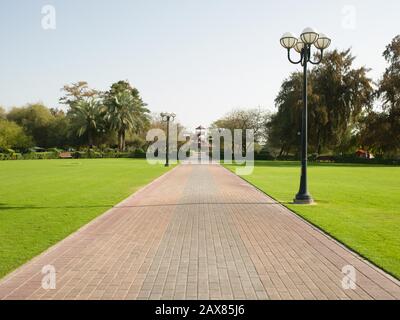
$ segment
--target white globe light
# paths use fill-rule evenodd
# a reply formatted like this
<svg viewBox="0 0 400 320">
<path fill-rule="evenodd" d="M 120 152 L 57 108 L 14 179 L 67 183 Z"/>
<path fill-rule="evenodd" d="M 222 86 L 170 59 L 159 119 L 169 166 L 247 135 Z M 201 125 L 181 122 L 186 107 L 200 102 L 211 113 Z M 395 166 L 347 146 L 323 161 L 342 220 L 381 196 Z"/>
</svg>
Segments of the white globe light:
<svg viewBox="0 0 400 320">
<path fill-rule="evenodd" d="M 300 39 L 298 39 L 295 46 L 294 47 L 295 50 L 299 53 L 301 53 L 303 49 L 305 46 L 304 42 Z"/>
<path fill-rule="evenodd" d="M 314 42 L 314 46 L 318 49 L 322 49 L 321 50 L 328 48 L 331 42 L 331 39 L 329 37 L 322 33 L 320 33 L 318 39 Z"/>
<path fill-rule="evenodd" d="M 316 31 L 312 28 L 307 28 L 305 29 L 304 29 L 300 37 L 303 42 L 307 44 L 312 44 L 318 39 L 319 35 L 317 31 Z"/>
<path fill-rule="evenodd" d="M 287 49 L 293 48 L 296 45 L 297 41 L 297 37 L 291 33 L 289 32 L 287 32 L 281 37 L 280 42 L 283 47 Z"/>
</svg>

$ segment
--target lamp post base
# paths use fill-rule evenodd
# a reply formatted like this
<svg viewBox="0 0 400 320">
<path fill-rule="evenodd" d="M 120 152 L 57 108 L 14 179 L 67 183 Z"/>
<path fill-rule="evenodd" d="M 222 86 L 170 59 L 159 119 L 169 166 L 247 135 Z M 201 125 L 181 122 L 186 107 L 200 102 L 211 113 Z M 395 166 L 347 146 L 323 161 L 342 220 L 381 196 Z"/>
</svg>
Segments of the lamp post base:
<svg viewBox="0 0 400 320">
<path fill-rule="evenodd" d="M 309 204 L 313 204 L 314 202 L 313 198 L 309 195 L 296 195 L 295 199 L 293 200 L 294 202 L 294 204 L 305 205 Z"/>
</svg>

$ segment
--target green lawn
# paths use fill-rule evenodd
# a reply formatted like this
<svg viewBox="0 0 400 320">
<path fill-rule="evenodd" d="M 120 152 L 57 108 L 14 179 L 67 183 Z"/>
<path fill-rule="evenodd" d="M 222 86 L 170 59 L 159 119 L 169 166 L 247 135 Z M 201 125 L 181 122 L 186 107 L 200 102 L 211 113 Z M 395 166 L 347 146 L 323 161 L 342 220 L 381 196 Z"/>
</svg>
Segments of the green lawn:
<svg viewBox="0 0 400 320">
<path fill-rule="evenodd" d="M 309 190 L 317 202 L 317 205 L 309 206 L 302 206 L 291 204 L 299 186 L 300 164 L 295 162 L 258 161 L 252 175 L 242 177 L 244 178 L 306 219 L 319 227 L 385 270 L 400 278 L 400 167 L 364 165 L 326 164 L 309 165 Z M 227 166 L 232 170 L 235 166 Z"/>
<path fill-rule="evenodd" d="M 4 161 L 0 162 L 0 278 L 7 273 L 62 239 L 154 179 L 168 170 L 163 165 L 149 166 L 145 160 L 129 159 L 88 159 L 86 160 L 50 160 Z"/>
</svg>

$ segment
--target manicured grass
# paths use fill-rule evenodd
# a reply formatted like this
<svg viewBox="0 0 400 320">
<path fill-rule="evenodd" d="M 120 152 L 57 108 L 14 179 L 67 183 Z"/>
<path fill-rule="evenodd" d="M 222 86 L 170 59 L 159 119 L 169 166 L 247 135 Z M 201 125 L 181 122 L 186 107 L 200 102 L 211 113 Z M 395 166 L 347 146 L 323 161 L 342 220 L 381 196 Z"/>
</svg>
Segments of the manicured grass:
<svg viewBox="0 0 400 320">
<path fill-rule="evenodd" d="M 86 160 L 50 160 L 0 161 L 0 278 L 20 265 L 62 239 L 125 198 L 168 170 L 162 165 L 150 166 L 145 160 L 131 159 L 88 159 Z"/>
<path fill-rule="evenodd" d="M 306 219 L 387 271 L 400 278 L 400 167 L 365 165 L 325 164 L 309 165 L 309 190 L 317 202 L 315 206 L 302 206 L 291 204 L 299 186 L 300 164 L 295 162 L 261 161 L 256 163 L 253 174 L 244 178 Z M 235 166 L 228 166 L 232 171 Z"/>
</svg>

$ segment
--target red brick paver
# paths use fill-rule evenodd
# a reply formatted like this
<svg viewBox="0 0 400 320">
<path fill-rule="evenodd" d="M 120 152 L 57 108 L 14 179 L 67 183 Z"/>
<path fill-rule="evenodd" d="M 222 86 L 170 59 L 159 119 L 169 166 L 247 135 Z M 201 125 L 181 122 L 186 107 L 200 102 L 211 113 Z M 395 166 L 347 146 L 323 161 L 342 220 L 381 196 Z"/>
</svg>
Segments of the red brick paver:
<svg viewBox="0 0 400 320">
<path fill-rule="evenodd" d="M 219 165 L 181 165 L 171 171 L 61 242 L 15 271 L 0 282 L 0 299 L 400 299 L 400 282 L 373 266 L 244 181 Z M 42 267 L 50 264 L 56 268 L 56 290 L 46 290 L 42 288 Z M 348 264 L 356 269 L 356 290 L 342 288 L 342 281 L 345 276 L 341 269 Z"/>
</svg>

